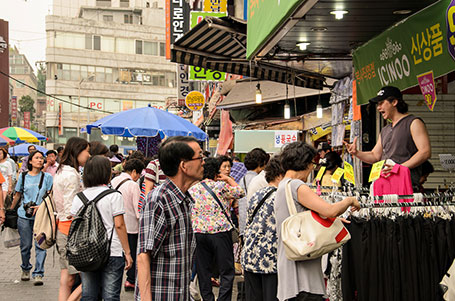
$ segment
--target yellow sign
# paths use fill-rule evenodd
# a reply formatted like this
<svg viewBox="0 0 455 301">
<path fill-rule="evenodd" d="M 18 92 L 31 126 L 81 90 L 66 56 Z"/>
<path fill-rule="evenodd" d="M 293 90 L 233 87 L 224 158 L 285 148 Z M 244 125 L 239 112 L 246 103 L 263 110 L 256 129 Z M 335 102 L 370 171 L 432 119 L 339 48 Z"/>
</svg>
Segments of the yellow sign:
<svg viewBox="0 0 455 301">
<path fill-rule="evenodd" d="M 344 169 L 340 168 L 337 168 L 331 178 L 332 182 L 338 183 L 343 175 L 344 173 Z"/>
<path fill-rule="evenodd" d="M 385 162 L 385 160 L 384 160 L 377 162 L 373 164 L 370 174 L 369 178 L 369 182 L 371 182 L 378 179 L 380 176 L 381 171 Z"/>
<path fill-rule="evenodd" d="M 355 178 L 353 166 L 349 163 L 345 161 L 344 164 L 344 172 L 345 170 L 344 176 L 345 180 L 355 185 Z"/>
<path fill-rule="evenodd" d="M 227 0 L 204 0 L 203 5 L 203 11 L 210 12 L 227 12 Z"/>
<path fill-rule="evenodd" d="M 212 148 L 216 148 L 218 145 L 218 140 L 216 139 L 210 139 L 209 142 L 209 147 Z"/>
<path fill-rule="evenodd" d="M 205 99 L 203 94 L 201 92 L 197 91 L 193 91 L 189 93 L 188 93 L 185 99 L 185 101 L 186 107 L 193 111 L 198 111 L 202 109 L 205 103 Z"/>
<path fill-rule="evenodd" d="M 315 179 L 316 180 L 321 181 L 323 175 L 326 169 L 326 167 L 325 166 L 321 166 L 319 170 Z"/>
</svg>

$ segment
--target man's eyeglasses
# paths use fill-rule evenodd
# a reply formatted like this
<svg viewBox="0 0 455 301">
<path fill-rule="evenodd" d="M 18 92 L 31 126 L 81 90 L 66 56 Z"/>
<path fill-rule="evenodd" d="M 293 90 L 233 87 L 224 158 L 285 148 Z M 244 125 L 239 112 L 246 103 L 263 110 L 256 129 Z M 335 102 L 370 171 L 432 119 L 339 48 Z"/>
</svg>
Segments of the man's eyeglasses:
<svg viewBox="0 0 455 301">
<path fill-rule="evenodd" d="M 187 161 L 200 160 L 202 162 L 207 158 L 204 156 L 197 156 L 199 157 L 188 159 L 189 160 L 184 160 Z"/>
</svg>

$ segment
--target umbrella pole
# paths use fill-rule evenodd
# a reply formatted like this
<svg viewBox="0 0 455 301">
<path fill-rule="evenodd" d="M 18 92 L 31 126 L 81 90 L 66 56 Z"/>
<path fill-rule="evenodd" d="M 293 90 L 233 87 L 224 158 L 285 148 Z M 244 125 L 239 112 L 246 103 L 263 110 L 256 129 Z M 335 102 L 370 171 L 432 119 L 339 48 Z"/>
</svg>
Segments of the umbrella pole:
<svg viewBox="0 0 455 301">
<path fill-rule="evenodd" d="M 146 140 L 146 152 L 145 156 L 148 157 L 148 151 L 149 141 L 149 137 L 147 137 Z"/>
</svg>

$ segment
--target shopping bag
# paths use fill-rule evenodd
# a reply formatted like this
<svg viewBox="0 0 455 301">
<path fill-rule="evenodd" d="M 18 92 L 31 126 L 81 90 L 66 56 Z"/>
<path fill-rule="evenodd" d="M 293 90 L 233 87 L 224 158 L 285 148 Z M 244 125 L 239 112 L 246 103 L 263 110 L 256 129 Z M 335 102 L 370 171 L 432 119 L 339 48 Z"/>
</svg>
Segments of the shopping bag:
<svg viewBox="0 0 455 301">
<path fill-rule="evenodd" d="M 6 248 L 10 248 L 15 247 L 20 245 L 20 237 L 17 229 L 13 229 L 11 228 L 5 227 L 2 234 L 4 243 L 4 245 Z"/>
</svg>

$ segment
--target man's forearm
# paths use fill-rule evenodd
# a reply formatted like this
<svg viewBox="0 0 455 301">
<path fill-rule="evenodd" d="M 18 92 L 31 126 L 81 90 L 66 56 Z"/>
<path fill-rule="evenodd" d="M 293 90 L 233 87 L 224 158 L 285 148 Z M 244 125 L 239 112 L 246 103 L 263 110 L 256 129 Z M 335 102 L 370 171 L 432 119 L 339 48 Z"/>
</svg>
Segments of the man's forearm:
<svg viewBox="0 0 455 301">
<path fill-rule="evenodd" d="M 376 162 L 380 160 L 380 158 L 377 158 L 374 154 L 374 153 L 370 151 L 366 152 L 360 151 L 356 151 L 358 152 L 354 155 L 362 161 L 366 163 L 370 163 L 371 164 Z"/>
<path fill-rule="evenodd" d="M 150 262 L 150 253 L 140 253 L 137 257 L 137 268 L 138 272 L 137 273 L 139 290 L 141 298 L 141 300 L 146 301 L 151 301 L 151 285 Z"/>
<path fill-rule="evenodd" d="M 413 155 L 410 159 L 400 164 L 411 169 L 418 167 L 431 157 L 431 152 L 425 151 L 419 151 Z"/>
</svg>

